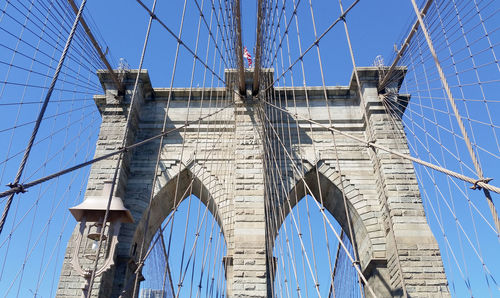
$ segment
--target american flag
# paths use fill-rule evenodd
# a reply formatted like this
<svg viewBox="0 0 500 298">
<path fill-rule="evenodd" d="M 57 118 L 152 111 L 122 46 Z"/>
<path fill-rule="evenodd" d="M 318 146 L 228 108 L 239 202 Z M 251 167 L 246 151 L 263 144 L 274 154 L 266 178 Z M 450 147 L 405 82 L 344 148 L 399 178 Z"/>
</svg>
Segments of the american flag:
<svg viewBox="0 0 500 298">
<path fill-rule="evenodd" d="M 246 47 L 244 47 L 244 52 L 243 57 L 246 58 L 247 58 L 249 68 L 250 67 L 252 67 L 252 58 Z"/>
</svg>

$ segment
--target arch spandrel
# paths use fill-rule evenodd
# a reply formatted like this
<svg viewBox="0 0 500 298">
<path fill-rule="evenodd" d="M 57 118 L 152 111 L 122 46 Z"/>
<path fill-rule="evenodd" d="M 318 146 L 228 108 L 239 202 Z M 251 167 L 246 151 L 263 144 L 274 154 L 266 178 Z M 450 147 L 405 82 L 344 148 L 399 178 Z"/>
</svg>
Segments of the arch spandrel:
<svg viewBox="0 0 500 298">
<path fill-rule="evenodd" d="M 191 161 L 188 166 L 184 166 L 176 175 L 172 175 L 170 179 L 163 179 L 163 183 L 154 189 L 154 194 L 150 209 L 145 209 L 136 227 L 132 243 L 136 243 L 138 248 L 144 240 L 145 247 L 148 247 L 154 236 L 164 221 L 172 212 L 177 207 L 188 197 L 192 195 L 196 196 L 208 209 L 217 222 L 227 242 L 228 236 L 226 232 L 227 229 L 222 216 L 219 205 L 225 200 L 223 188 L 218 182 L 216 177 L 212 175 L 205 169 L 196 162 Z M 144 235 L 144 227 L 147 221 L 148 225 L 146 235 Z M 134 245 L 130 248 L 134 250 Z"/>
<path fill-rule="evenodd" d="M 367 219 L 363 219 L 358 209 L 363 198 L 363 196 L 351 182 L 336 171 L 327 171 L 331 174 L 326 173 L 324 167 L 318 167 L 318 172 L 316 167 L 312 167 L 303 177 L 303 179 L 298 180 L 289 193 L 286 201 L 281 202 L 281 209 L 284 213 L 278 216 L 277 226 L 280 227 L 290 212 L 307 194 L 311 194 L 319 203 L 321 197 L 325 208 L 335 218 L 347 235 L 349 230 L 344 205 L 344 201 L 341 188 L 346 192 L 347 205 L 352 223 L 354 237 L 351 241 L 358 249 L 362 269 L 367 268 L 374 257 L 373 243 L 372 239 L 377 238 L 381 228 L 368 230 L 366 226 L 374 224 Z"/>
</svg>

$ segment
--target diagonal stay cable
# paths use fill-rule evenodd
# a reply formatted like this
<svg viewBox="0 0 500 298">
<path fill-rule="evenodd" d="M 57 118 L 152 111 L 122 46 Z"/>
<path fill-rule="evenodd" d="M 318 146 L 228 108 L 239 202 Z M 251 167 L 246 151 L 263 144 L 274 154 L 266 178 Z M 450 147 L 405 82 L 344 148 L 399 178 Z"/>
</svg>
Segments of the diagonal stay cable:
<svg viewBox="0 0 500 298">
<path fill-rule="evenodd" d="M 286 148 L 282 140 L 278 134 L 273 126 L 268 126 L 272 129 L 272 133 L 276 136 L 278 141 L 284 150 L 284 152 L 287 156 L 291 163 L 292 170 L 294 170 L 299 176 L 301 181 L 310 194 L 314 193 L 313 192 L 308 184 L 305 180 L 303 175 L 300 174 L 300 171 L 296 163 L 293 159 L 289 152 Z M 353 257 L 349 252 L 347 248 L 340 238 L 337 231 L 334 228 L 324 211 L 324 209 L 318 200 L 316 199 L 313 200 L 319 209 L 320 212 L 328 224 L 330 228 L 341 245 L 344 250 L 353 264 L 355 262 Z M 354 266 L 357 272 L 366 285 L 373 297 L 377 297 L 373 291 L 373 290 L 369 285 L 365 277 L 358 266 Z M 266 114 L 262 112 L 262 116 L 264 116 L 267 121 L 270 121 Z M 264 103 L 270 104 L 263 100 L 261 101 Z M 293 213 L 290 213 L 293 219 Z M 301 243 L 302 247 L 304 245 Z"/>
<path fill-rule="evenodd" d="M 464 191 L 464 190 L 460 188 L 456 181 L 448 177 L 455 186 L 457 191 L 462 194 L 463 197 L 469 201 L 469 203 L 484 221 L 484 222 L 492 231 L 496 233 L 496 229 L 490 223 L 486 218 L 486 217 L 478 207 L 470 200 L 468 196 Z M 407 127 L 407 129 L 410 137 L 411 135 L 414 139 L 414 142 L 424 147 L 422 140 L 421 141 L 416 132 L 412 129 Z M 429 155 L 429 158 L 435 161 L 440 166 L 441 166 L 439 161 L 435 155 L 427 148 L 425 148 L 425 153 Z M 415 156 L 419 157 L 418 151 L 416 146 L 410 143 L 409 144 L 409 148 L 418 155 Z M 414 120 L 409 120 L 413 126 L 414 124 Z M 445 149 L 444 145 L 441 145 L 443 150 Z M 392 106 L 388 108 L 396 108 Z"/>
<path fill-rule="evenodd" d="M 479 180 L 485 180 L 483 171 L 473 148 L 464 125 L 461 119 L 460 114 L 456 105 L 451 91 L 439 60 L 428 32 L 421 15 L 418 12 L 418 8 L 414 0 L 411 1 L 415 12 L 426 40 L 429 50 L 432 55 L 441 80 L 442 85 L 445 90 L 451 106 L 453 110 L 456 120 L 461 132 L 471 159 L 476 170 Z M 500 220 L 489 190 L 485 188 L 483 191 L 492 215 L 498 233 L 500 233 Z"/>
<path fill-rule="evenodd" d="M 0 10 L 5 15 L 10 17 L 14 23 L 16 23 L 21 26 L 25 26 L 27 31 L 32 34 L 36 37 L 42 42 L 50 48 L 52 48 L 61 53 L 65 50 L 63 48 L 62 52 L 57 46 L 57 41 L 55 41 L 53 37 L 52 40 L 47 40 L 48 37 L 44 37 L 40 34 L 24 25 L 18 22 L 16 18 L 7 14 L 5 10 Z M 52 57 L 46 51 L 36 47 L 27 41 L 23 39 L 19 39 L 14 34 L 3 27 L 0 27 L 0 30 L 14 38 L 17 38 L 19 43 L 26 45 L 27 48 L 33 48 L 43 56 L 48 58 Z M 67 59 L 72 62 L 78 63 L 77 56 L 83 56 L 84 53 L 90 53 L 89 51 L 77 49 L 83 47 L 79 44 L 75 44 L 73 50 L 73 54 L 68 54 Z M 84 65 L 85 69 L 90 70 L 90 66 L 96 66 L 89 59 L 85 58 L 89 65 Z M 77 38 L 78 30 L 77 28 L 75 34 L 75 38 Z M 40 31 L 44 29 L 39 28 Z M 34 26 L 38 26 L 35 23 Z M 52 33 L 55 35 L 57 33 Z M 72 70 L 73 74 L 75 72 Z"/>
<path fill-rule="evenodd" d="M 219 113 L 227 108 L 233 104 L 229 104 L 211 113 L 206 115 L 198 119 L 193 120 L 184 125 L 163 132 L 150 138 L 144 140 L 122 148 L 112 152 L 93 159 L 88 161 L 63 170 L 44 177 L 33 181 L 17 185 L 13 187 L 9 190 L 0 193 L 0 198 L 8 196 L 13 194 L 25 192 L 29 188 L 71 172 L 92 164 L 109 158 L 113 156 L 121 153 L 126 152 L 137 147 L 144 145 L 169 134 L 170 134 L 190 125 Z"/>
<path fill-rule="evenodd" d="M 223 79 L 211 68 L 181 39 L 160 19 L 148 8 L 145 5 L 141 0 L 136 0 L 146 11 L 151 17 L 153 19 L 157 21 L 178 43 L 182 46 L 197 60 L 206 68 L 216 77 L 222 82 L 224 82 L 224 79 Z"/>
<path fill-rule="evenodd" d="M 28 101 L 18 102 L 14 102 L 0 103 L 0 106 L 8 106 L 27 105 L 38 104 L 38 105 L 43 103 L 43 101 L 30 100 Z M 67 99 L 53 100 L 50 102 L 55 103 L 67 102 L 71 103 L 73 102 L 88 101 L 93 101 L 93 99 L 91 98 L 81 98 L 77 99 Z M 8 101 L 10 100 L 5 100 Z"/>
<path fill-rule="evenodd" d="M 269 89 L 273 86 L 275 82 L 285 75 L 286 73 L 292 69 L 297 62 L 301 61 L 308 52 L 315 47 L 315 45 L 319 43 L 324 36 L 337 24 L 344 19 L 347 15 L 356 5 L 360 0 L 357 0 L 351 4 L 326 30 L 324 30 L 322 34 L 316 39 L 312 43 L 294 62 L 290 64 L 290 66 L 272 81 L 269 85 L 263 92 L 267 91 Z"/>
<path fill-rule="evenodd" d="M 150 243 L 150 247 L 137 263 L 137 267 L 129 280 L 125 284 L 124 289 L 121 293 L 126 293 L 129 287 L 135 279 L 135 275 L 142 270 L 142 268 L 145 264 L 146 259 L 147 259 L 156 243 L 158 242 L 159 236 L 156 236 L 154 240 Z M 179 206 L 184 200 L 179 200 L 174 203 L 174 207 L 173 205 L 172 210 L 167 217 L 160 230 L 164 230 L 173 219 L 174 216 L 177 211 Z M 215 144 L 221 141 L 222 135 L 220 133 L 218 137 L 208 152 L 207 159 L 213 154 Z M 194 182 L 194 178 L 192 178 L 189 184 L 183 193 L 180 197 L 185 198 L 188 193 L 192 187 L 192 185 Z M 193 177 L 194 177 L 198 176 L 202 168 L 200 168 L 195 172 L 193 173 Z M 202 118 L 206 118 L 206 116 L 189 122 L 192 123 L 191 124 L 202 120 Z M 215 114 L 216 114 L 230 106 L 233 104 L 227 106 L 216 111 Z M 182 125 L 174 130 L 179 130 L 185 127 Z M 157 138 L 161 136 L 156 136 L 152 138 Z M 215 115 L 211 113 L 209 116 Z M 150 208 L 151 206 L 147 207 Z"/>
<path fill-rule="evenodd" d="M 405 154 L 400 153 L 384 146 L 378 144 L 374 142 L 368 141 L 355 136 L 332 127 L 325 125 L 313 120 L 309 119 L 298 114 L 294 114 L 287 110 L 265 101 L 262 101 L 266 104 L 274 108 L 285 112 L 294 117 L 310 122 L 335 133 L 338 133 L 349 138 L 357 141 L 367 146 L 373 147 L 420 164 L 456 178 L 472 184 L 478 188 L 483 188 L 500 194 L 500 188 L 487 183 L 491 180 L 486 180 L 476 179 L 463 175 L 442 167 Z"/>
<path fill-rule="evenodd" d="M 350 215 L 348 212 L 346 193 L 343 180 L 340 181 L 341 186 L 343 201 L 344 203 L 345 215 L 347 219 L 347 223 L 349 236 L 353 243 L 352 247 L 355 260 L 354 266 L 359 266 L 359 254 L 356 241 L 354 237 L 352 225 L 352 220 Z M 328 112 L 328 116 L 329 126 L 332 126 L 332 121 L 331 112 L 329 107 L 328 98 L 325 81 L 320 50 L 319 44 L 316 44 L 317 54 L 322 82 L 323 94 Z M 334 134 L 332 132 L 332 140 L 334 147 L 336 163 L 340 175 L 342 178 L 342 172 L 339 159 L 339 155 L 338 151 L 337 142 Z M 313 13 L 312 1 L 309 0 L 311 14 L 315 38 L 317 38 L 316 28 L 315 21 Z M 360 294 L 361 298 L 363 296 L 362 281 L 358 274 L 358 282 Z M 332 287 L 334 281 L 332 276 Z M 343 12 L 343 8 L 341 6 L 341 12 Z M 345 19 L 344 22 L 345 25 Z M 319 184 L 319 178 L 318 181 Z"/>
<path fill-rule="evenodd" d="M 77 111 L 78 111 L 95 106 L 96 105 L 92 103 L 92 104 L 87 105 L 70 110 L 65 111 L 50 115 L 41 119 L 44 120 L 53 119 L 63 115 L 71 114 Z M 3 133 L 8 131 L 13 130 L 29 125 L 33 123 L 36 123 L 35 119 L 34 121 L 30 121 L 19 124 L 17 124 L 14 126 L 6 128 L 0 129 L 0 133 Z"/>
<path fill-rule="evenodd" d="M 201 6 L 200 5 L 197 0 L 194 0 L 195 3 L 198 10 L 200 14 L 201 19 L 202 19 L 205 26 L 208 31 L 208 34 L 211 40 L 214 42 L 215 48 L 219 54 L 220 57 L 223 62 L 225 67 L 228 67 L 228 65 L 221 51 L 221 50 L 216 41 L 214 38 L 213 33 L 210 26 L 209 26 L 207 22 Z M 213 7 L 213 11 L 215 8 L 216 7 Z M 202 2 L 202 7 L 203 5 L 203 0 Z M 226 53 L 227 55 L 227 51 L 226 49 Z M 224 42 L 223 45 L 225 45 Z"/>
<path fill-rule="evenodd" d="M 126 118 L 125 127 L 121 144 L 121 147 L 125 147 L 127 144 L 130 131 L 132 114 L 135 109 L 135 104 L 137 100 L 137 93 L 140 75 L 141 73 L 147 47 L 149 40 L 152 24 L 154 18 L 152 14 L 149 19 L 144 39 L 141 55 L 140 57 L 138 71 L 135 80 L 128 111 Z M 110 214 L 110 210 L 112 199 L 119 173 L 122 168 L 122 164 L 125 152 L 123 151 L 118 155 L 112 179 L 112 182 L 106 209 L 102 223 L 104 226 L 107 221 Z M 88 285 L 86 296 L 88 298 L 92 297 L 91 295 L 98 265 L 104 234 L 104 229 L 102 229 L 100 233 L 99 240 L 95 256 L 93 267 L 91 270 L 90 278 L 87 279 Z M 153 13 L 155 11 L 157 0 L 154 0 L 151 9 Z"/>
<path fill-rule="evenodd" d="M 298 0 L 294 5 L 294 9 L 291 14 L 290 18 L 286 23 L 286 27 L 285 25 L 284 30 L 283 36 L 281 36 L 279 44 L 277 48 L 281 49 L 282 48 L 282 44 L 286 37 L 286 39 L 288 39 L 288 35 L 289 29 L 292 23 L 293 17 L 293 16 L 297 14 L 297 10 L 301 0 Z M 275 54 L 271 60 L 270 57 L 272 57 L 267 55 L 265 56 L 267 64 L 271 65 L 275 63 L 278 56 L 278 51 L 276 51 Z M 283 10 L 285 10 L 285 3 L 283 0 Z M 286 17 L 285 11 L 283 14 L 286 22 Z M 275 36 L 274 35 L 272 43 L 273 42 L 274 44 Z M 271 51 L 271 49 L 268 50 Z M 275 30 L 278 31 L 280 30 Z M 273 53 L 268 53 L 271 54 Z"/>
<path fill-rule="evenodd" d="M 35 139 L 43 117 L 50 99 L 68 51 L 79 21 L 86 3 L 86 0 L 83 0 L 74 21 L 72 28 L 68 37 L 66 43 L 65 47 L 62 53 L 57 67 L 53 77 L 49 88 L 44 100 L 44 102 L 41 108 L 34 128 L 28 143 L 25 153 L 21 162 L 18 169 L 14 182 L 10 186 L 17 187 L 23 173 Z M 0 220 L 0 235 L 2 231 L 15 194 L 16 193 L 12 193 L 6 203 L 2 216 Z"/>
</svg>

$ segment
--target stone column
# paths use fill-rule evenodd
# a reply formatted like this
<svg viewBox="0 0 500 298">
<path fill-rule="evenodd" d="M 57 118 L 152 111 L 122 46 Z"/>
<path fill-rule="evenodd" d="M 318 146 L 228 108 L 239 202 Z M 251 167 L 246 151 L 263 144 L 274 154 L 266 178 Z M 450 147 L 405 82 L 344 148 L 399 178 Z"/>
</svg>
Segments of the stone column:
<svg viewBox="0 0 500 298">
<path fill-rule="evenodd" d="M 126 91 L 124 95 L 119 95 L 110 80 L 109 74 L 105 72 L 97 72 L 105 91 L 105 95 L 96 95 L 94 99 L 102 117 L 102 121 L 98 138 L 94 157 L 98 157 L 117 150 L 122 146 L 133 87 L 133 81 L 137 73 L 133 71 L 125 76 Z M 75 271 L 71 262 L 74 246 L 74 242 L 78 235 L 80 225 L 77 224 L 68 243 L 56 295 L 58 297 L 81 297 L 86 280 Z M 112 179 L 117 164 L 118 154 L 92 165 L 86 190 L 85 197 L 92 196 L 101 196 L 104 181 Z M 96 276 L 92 291 L 92 297 L 109 297 L 113 286 L 116 282 L 114 265 L 100 276 Z M 126 144 L 131 144 L 135 138 L 138 121 L 138 114 L 145 90 L 142 81 L 149 81 L 146 71 L 140 75 L 142 79 L 137 93 L 135 109 L 132 113 L 132 120 L 128 139 Z M 123 197 L 128 177 L 131 152 L 125 153 L 119 170 L 115 191 L 115 195 Z M 92 267 L 93 261 L 81 260 L 85 270 Z M 104 195 L 102 199 L 108 199 Z"/>
<path fill-rule="evenodd" d="M 380 204 L 384 218 L 384 227 L 387 239 L 386 250 L 387 270 L 381 266 L 371 271 L 375 274 L 379 271 L 389 273 L 385 288 L 390 288 L 392 296 L 403 296 L 400 271 L 401 267 L 408 296 L 415 297 L 449 297 L 449 292 L 438 245 L 427 223 L 412 162 L 392 155 L 384 151 L 374 150 L 371 155 L 377 182 Z M 400 119 L 393 119 L 384 107 L 377 90 L 378 77 L 376 72 L 360 70 L 361 84 L 371 131 L 374 141 L 378 144 L 400 152 L 404 154 L 410 154 Z M 394 101 L 399 99 L 397 94 L 399 87 L 396 81 L 393 86 L 388 86 L 395 92 L 392 96 Z M 398 101 L 399 105 L 404 112 L 405 101 Z"/>
<path fill-rule="evenodd" d="M 262 141 L 259 134 L 260 124 L 254 109 L 253 99 L 249 96 L 245 98 L 235 98 L 235 162 L 234 179 L 235 183 L 234 198 L 234 220 L 233 247 L 228 247 L 228 256 L 232 257 L 232 267 L 227 270 L 228 297 L 267 297 L 267 282 L 265 236 L 264 193 L 264 186 Z"/>
</svg>

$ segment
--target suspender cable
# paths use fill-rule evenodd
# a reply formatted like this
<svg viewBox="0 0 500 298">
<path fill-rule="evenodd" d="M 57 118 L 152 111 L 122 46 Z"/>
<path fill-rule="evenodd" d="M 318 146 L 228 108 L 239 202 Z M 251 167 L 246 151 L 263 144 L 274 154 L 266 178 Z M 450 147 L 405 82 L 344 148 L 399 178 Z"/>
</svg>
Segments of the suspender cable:
<svg viewBox="0 0 500 298">
<path fill-rule="evenodd" d="M 374 142 L 374 132 L 370 123 L 370 119 L 368 118 L 364 96 L 361 89 L 362 88 L 357 68 L 356 66 L 354 54 L 346 19 L 343 18 L 344 27 L 348 46 L 352 62 L 354 76 L 357 84 L 357 88 L 363 112 L 363 117 L 366 123 L 368 142 Z M 387 220 L 389 225 L 395 252 L 394 253 L 401 283 L 401 288 L 403 292 L 403 297 L 407 298 L 408 296 L 400 258 L 400 253 L 396 239 L 393 222 L 388 204 L 388 199 L 384 190 L 381 191 L 382 204 L 387 216 Z M 380 159 L 375 149 L 374 151 L 373 159 L 375 166 L 375 172 L 380 179 L 380 183 L 385 184 L 385 176 L 381 172 Z M 343 4 L 341 0 L 339 0 L 339 6 L 342 14 L 344 12 Z M 356 267 L 360 267 L 358 263 Z"/>
<path fill-rule="evenodd" d="M 119 80 L 117 75 L 108 61 L 105 54 L 103 53 L 101 48 L 95 38 L 86 22 L 83 17 L 80 18 L 80 22 L 96 51 L 97 51 L 100 58 L 105 65 L 110 74 L 116 89 L 117 89 L 120 95 L 124 90 L 124 86 Z M 74 0 L 67 0 L 71 6 L 74 12 L 77 13 L 77 7 Z"/>
<path fill-rule="evenodd" d="M 474 188 L 483 188 L 500 194 L 500 188 L 487 183 L 492 179 L 487 178 L 480 180 L 472 178 L 439 166 L 422 160 L 411 156 L 406 154 L 400 153 L 389 148 L 378 144 L 372 141 L 367 141 L 363 139 L 348 133 L 344 132 L 333 127 L 328 127 L 328 126 L 313 120 L 309 119 L 298 114 L 294 114 L 287 110 L 277 106 L 269 102 L 265 101 L 264 103 L 276 109 L 286 112 L 292 116 L 299 118 L 317 125 L 318 126 L 330 130 L 335 133 L 337 133 L 362 143 L 367 146 L 376 148 L 395 155 L 404 158 L 433 169 L 453 177 L 472 184 Z"/>
<path fill-rule="evenodd" d="M 239 83 L 238 88 L 241 95 L 245 94 L 245 82 L 244 67 L 242 53 L 242 42 L 241 23 L 240 0 L 235 0 L 234 2 L 233 13 L 235 18 L 236 26 L 236 40 L 235 55 L 237 60 L 238 74 Z"/>
<path fill-rule="evenodd" d="M 259 0 L 258 3 L 257 19 L 256 40 L 255 56 L 254 69 L 253 86 L 252 91 L 253 95 L 257 94 L 259 90 L 260 71 L 261 63 L 261 57 L 262 51 L 261 47 L 262 31 L 263 22 L 262 13 L 263 6 L 262 4 L 263 0 Z"/>
<path fill-rule="evenodd" d="M 79 21 L 87 0 L 83 0 L 73 23 L 72 28 L 69 34 L 63 51 L 60 57 L 58 64 L 42 106 L 39 112 L 38 116 L 23 157 L 19 166 L 14 182 L 8 185 L 11 187 L 17 187 L 25 168 L 29 156 L 35 139 L 53 91 L 68 51 L 74 36 Z M 9 197 L 5 206 L 0 222 L 0 235 L 2 231 L 15 194 L 13 192 Z"/>
<path fill-rule="evenodd" d="M 384 89 L 390 80 L 392 79 L 391 76 L 396 66 L 404 54 L 410 43 L 413 37 L 417 31 L 419 26 L 419 21 L 417 20 L 412 27 L 410 31 L 403 44 L 399 50 L 394 60 L 389 69 L 380 82 L 378 88 L 379 91 Z M 421 15 L 425 16 L 433 0 L 428 0 L 423 8 L 420 13 Z"/>
<path fill-rule="evenodd" d="M 479 180 L 485 180 L 484 175 L 481 167 L 474 151 L 469 137 L 462 120 L 454 99 L 450 88 L 433 45 L 432 41 L 425 24 L 418 10 L 415 0 L 411 0 L 412 4 L 428 46 L 433 58 L 444 89 L 448 98 L 464 140 L 475 169 Z M 485 188 L 482 188 L 495 223 L 497 232 L 497 236 L 500 235 L 500 220 L 489 190 Z"/>
<path fill-rule="evenodd" d="M 130 125 L 135 103 L 137 99 L 137 93 L 138 85 L 146 50 L 148 44 L 150 32 L 154 15 L 151 15 L 149 19 L 148 26 L 146 31 L 145 38 L 137 74 L 135 81 L 130 104 L 126 121 L 124 134 L 122 142 L 122 147 L 126 146 L 130 129 Z M 104 217 L 102 222 L 103 226 L 107 221 L 109 216 L 111 203 L 118 175 L 122 161 L 123 155 L 125 151 L 122 151 L 118 157 L 113 176 L 111 188 Z M 102 229 L 100 233 L 99 240 L 95 256 L 95 259 L 89 280 L 89 284 L 87 294 L 87 298 L 90 298 L 100 256 L 100 252 L 105 229 Z M 154 0 L 151 11 L 155 11 L 156 4 L 156 0 Z"/>
<path fill-rule="evenodd" d="M 8 196 L 13 194 L 25 192 L 29 188 L 71 172 L 92 164 L 109 158 L 113 156 L 127 151 L 134 148 L 144 145 L 162 137 L 172 133 L 178 131 L 186 126 L 190 126 L 192 124 L 210 117 L 223 111 L 227 109 L 230 106 L 224 106 L 219 109 L 198 119 L 189 122 L 188 124 L 177 127 L 161 133 L 152 137 L 128 146 L 123 147 L 117 150 L 107 154 L 82 163 L 47 176 L 27 183 L 19 184 L 16 186 L 10 188 L 12 189 L 0 193 L 0 198 Z"/>
</svg>

